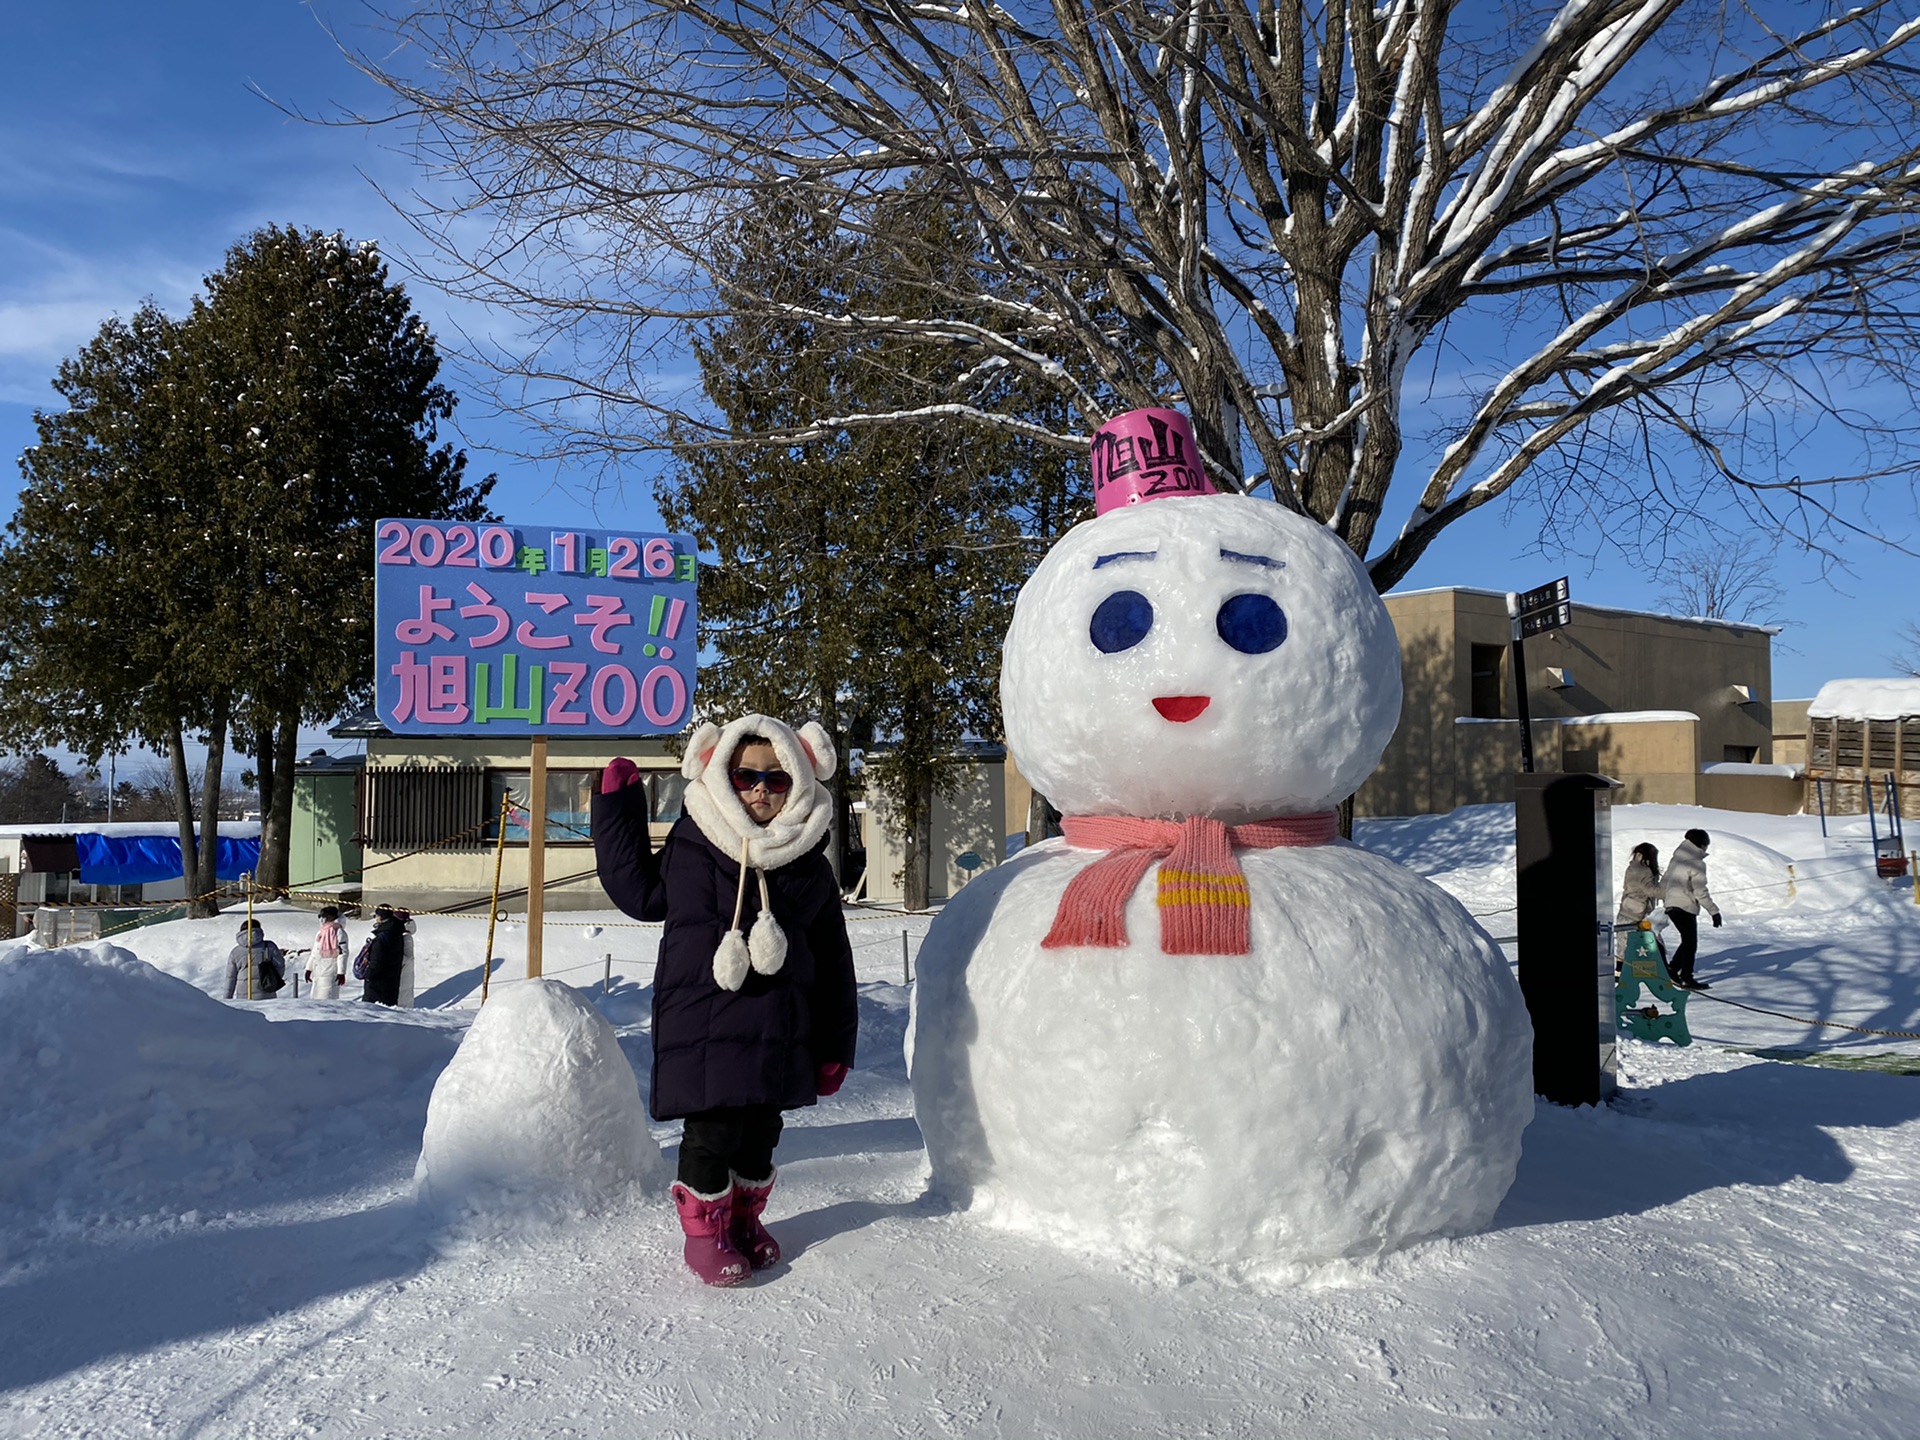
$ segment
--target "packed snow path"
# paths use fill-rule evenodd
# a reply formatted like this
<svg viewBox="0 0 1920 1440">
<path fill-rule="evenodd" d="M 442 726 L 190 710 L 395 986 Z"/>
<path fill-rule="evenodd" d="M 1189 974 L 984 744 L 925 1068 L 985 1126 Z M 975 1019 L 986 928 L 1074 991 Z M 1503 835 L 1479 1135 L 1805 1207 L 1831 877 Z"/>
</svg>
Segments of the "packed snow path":
<svg viewBox="0 0 1920 1440">
<path fill-rule="evenodd" d="M 931 1202 L 899 1047 L 906 1011 L 893 923 L 862 964 L 862 1064 L 836 1099 L 791 1118 L 771 1218 L 790 1258 L 744 1291 L 705 1291 L 682 1270 L 670 1207 L 652 1195 L 552 1225 L 445 1230 L 407 1200 L 430 1091 L 473 1013 L 469 1007 L 377 1015 L 339 1001 L 224 1005 L 126 965 L 29 955 L 0 962 L 0 1080 L 10 1097 L 0 1162 L 0 1428 L 5 1436 L 735 1436 L 1492 1435 L 1909 1436 L 1919 1429 L 1920 1081 L 1901 1075 L 1787 1063 L 1729 1047 L 1823 1047 L 1836 1059 L 1902 1051 L 1920 1068 L 1920 1043 L 1819 1031 L 1696 1001 L 1693 1048 L 1627 1047 L 1628 1091 L 1611 1111 L 1539 1109 L 1512 1191 L 1488 1234 L 1254 1283 L 1136 1271 L 945 1212 Z M 1803 858 L 1797 894 L 1737 899 L 1734 833 L 1780 855 L 1816 856 L 1805 822 L 1639 808 L 1616 817 L 1617 843 L 1699 822 L 1716 834 L 1714 883 L 1729 925 L 1704 939 L 1701 973 L 1752 1004 L 1920 1031 L 1920 912 L 1909 896 Z M 1490 919 L 1511 897 L 1511 824 L 1493 811 L 1363 831 L 1362 838 L 1426 871 Z M 137 932 L 128 948 L 204 987 L 233 927 L 223 920 Z M 645 931 L 615 932 L 617 985 L 599 1004 L 645 1076 Z M 458 991 L 472 928 L 428 920 L 421 926 L 422 990 Z M 305 917 L 268 915 L 269 935 L 296 943 Z M 609 940 L 575 942 L 583 964 Z M 81 972 L 98 986 L 47 985 Z M 550 968 L 575 957 L 549 941 Z"/>
</svg>

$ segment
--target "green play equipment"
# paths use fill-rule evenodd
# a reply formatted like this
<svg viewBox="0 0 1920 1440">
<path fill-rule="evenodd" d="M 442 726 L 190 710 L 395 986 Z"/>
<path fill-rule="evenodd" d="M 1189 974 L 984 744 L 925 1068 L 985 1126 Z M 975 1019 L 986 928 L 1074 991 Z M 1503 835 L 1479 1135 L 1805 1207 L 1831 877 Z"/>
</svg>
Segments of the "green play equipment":
<svg viewBox="0 0 1920 1440">
<path fill-rule="evenodd" d="M 1615 1000 L 1617 1021 L 1632 1037 L 1653 1042 L 1665 1037 L 1680 1047 L 1692 1043 L 1684 1012 L 1692 993 L 1673 984 L 1653 935 L 1650 921 L 1643 921 L 1630 933 L 1616 983 Z"/>
</svg>

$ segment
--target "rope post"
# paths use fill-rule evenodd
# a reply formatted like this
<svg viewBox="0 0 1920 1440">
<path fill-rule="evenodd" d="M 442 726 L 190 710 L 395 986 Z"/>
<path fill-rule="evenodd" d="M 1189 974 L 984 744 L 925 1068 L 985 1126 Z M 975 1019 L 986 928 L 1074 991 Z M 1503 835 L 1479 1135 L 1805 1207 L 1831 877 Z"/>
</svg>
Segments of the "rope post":
<svg viewBox="0 0 1920 1440">
<path fill-rule="evenodd" d="M 527 979 L 539 978 L 543 972 L 545 863 L 545 838 L 547 804 L 547 737 L 543 734 L 531 737 L 528 806 L 529 812 L 527 914 Z"/>
<path fill-rule="evenodd" d="M 610 993 L 610 983 L 612 955 L 610 951 L 604 955 L 603 984 L 603 995 Z"/>
<path fill-rule="evenodd" d="M 1909 851 L 1909 872 L 1913 882 L 1914 903 L 1920 906 L 1920 852 Z"/>
<path fill-rule="evenodd" d="M 901 945 L 901 954 L 903 969 L 903 985 L 911 986 L 911 978 L 909 960 L 909 942 L 907 930 L 903 928 L 900 933 Z"/>
<path fill-rule="evenodd" d="M 245 963 L 247 975 L 247 1000 L 254 1000 L 253 988 L 254 962 L 251 954 L 253 915 L 253 895 L 252 876 L 250 872 L 242 872 L 240 879 L 246 888 L 247 910 L 247 917 L 245 951 Z"/>
<path fill-rule="evenodd" d="M 1797 896 L 1797 886 L 1794 866 L 1790 863 L 1787 867 L 1788 877 L 1787 897 L 1791 900 Z"/>
<path fill-rule="evenodd" d="M 481 1002 L 484 1007 L 488 996 L 495 928 L 499 912 L 498 904 L 502 863 L 511 801 L 510 792 L 503 788 L 497 831 L 496 852 L 485 954 L 483 958 L 483 976 L 481 990 Z"/>
</svg>

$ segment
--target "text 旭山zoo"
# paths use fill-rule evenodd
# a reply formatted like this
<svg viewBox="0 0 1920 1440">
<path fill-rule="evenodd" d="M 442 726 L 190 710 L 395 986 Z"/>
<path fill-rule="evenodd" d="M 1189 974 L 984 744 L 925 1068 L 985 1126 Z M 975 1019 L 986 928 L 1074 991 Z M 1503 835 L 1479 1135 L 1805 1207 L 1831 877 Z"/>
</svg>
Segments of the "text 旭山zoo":
<svg viewBox="0 0 1920 1440">
<path fill-rule="evenodd" d="M 690 712 L 696 659 L 694 602 L 697 564 L 688 536 L 545 531 L 500 524 L 386 520 L 376 530 L 378 710 L 387 727 L 401 734 L 663 733 L 680 729 Z"/>
</svg>

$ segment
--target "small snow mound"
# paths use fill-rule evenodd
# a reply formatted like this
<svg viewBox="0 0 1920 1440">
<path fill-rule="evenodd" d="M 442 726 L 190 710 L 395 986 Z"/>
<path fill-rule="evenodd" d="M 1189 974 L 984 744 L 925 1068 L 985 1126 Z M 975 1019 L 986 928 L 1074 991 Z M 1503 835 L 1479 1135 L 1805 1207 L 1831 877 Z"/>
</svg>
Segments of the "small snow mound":
<svg viewBox="0 0 1920 1440">
<path fill-rule="evenodd" d="M 608 1021 L 574 990 L 558 982 L 534 979 L 497 990 L 473 1022 L 464 1041 L 433 1090 L 415 1180 L 421 1201 L 453 1212 L 593 1212 L 621 1199 L 631 1186 L 660 1189 L 667 1181 L 664 1163 L 649 1131 L 635 1076 Z"/>
</svg>

